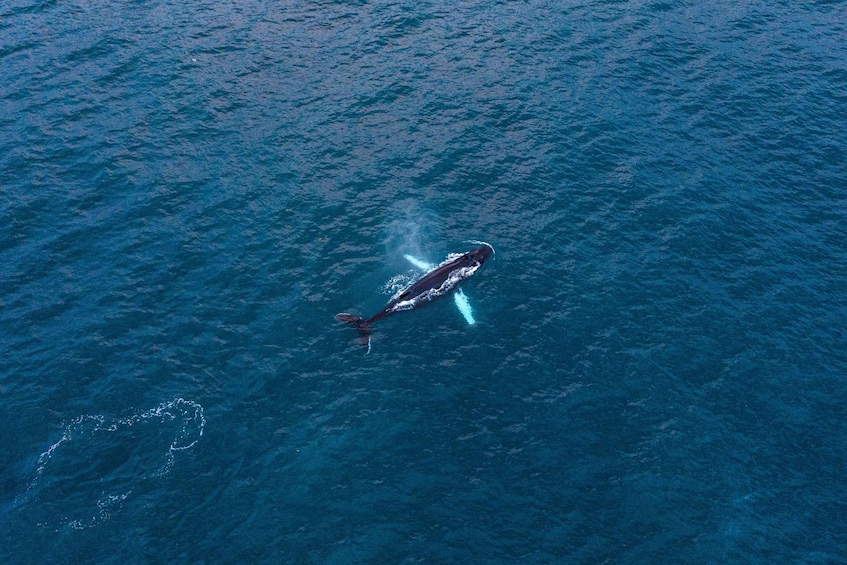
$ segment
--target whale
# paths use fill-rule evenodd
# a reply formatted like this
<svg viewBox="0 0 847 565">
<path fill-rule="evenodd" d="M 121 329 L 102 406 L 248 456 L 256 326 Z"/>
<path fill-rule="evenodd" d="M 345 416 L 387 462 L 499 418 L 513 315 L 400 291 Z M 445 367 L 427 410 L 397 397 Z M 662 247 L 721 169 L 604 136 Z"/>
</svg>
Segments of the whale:
<svg viewBox="0 0 847 565">
<path fill-rule="evenodd" d="M 486 243 L 475 249 L 464 253 L 451 255 L 442 263 L 429 269 L 424 275 L 408 287 L 395 295 L 384 308 L 369 318 L 365 319 L 349 313 L 340 313 L 335 316 L 336 320 L 343 322 L 357 330 L 360 344 L 370 352 L 371 348 L 371 337 L 370 328 L 372 324 L 379 320 L 400 312 L 411 310 L 424 306 L 457 290 L 459 284 L 477 272 L 494 252 L 493 246 Z M 470 307 L 463 292 L 457 303 L 466 316 L 470 316 Z M 428 267 L 428 263 L 408 257 L 406 258 L 419 267 Z"/>
</svg>

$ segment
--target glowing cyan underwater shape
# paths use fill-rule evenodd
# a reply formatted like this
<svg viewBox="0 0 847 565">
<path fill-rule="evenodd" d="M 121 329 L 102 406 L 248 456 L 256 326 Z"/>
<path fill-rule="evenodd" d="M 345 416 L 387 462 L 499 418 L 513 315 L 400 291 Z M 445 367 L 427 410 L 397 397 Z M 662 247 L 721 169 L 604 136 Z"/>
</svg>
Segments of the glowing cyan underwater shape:
<svg viewBox="0 0 847 565">
<path fill-rule="evenodd" d="M 434 265 L 417 258 L 409 254 L 405 254 L 404 257 L 406 259 L 415 267 L 424 271 L 428 271 L 432 269 Z"/>
<path fill-rule="evenodd" d="M 473 314 L 471 306 L 467 297 L 460 288 L 454 295 L 454 299 L 457 307 L 469 325 L 476 324 Z"/>
<path fill-rule="evenodd" d="M 460 312 L 470 326 L 476 323 L 476 322 L 473 316 L 472 308 L 467 297 L 460 288 L 454 294 L 455 303 Z M 417 268 L 426 272 L 434 268 L 434 265 L 408 254 L 404 254 L 404 258 Z"/>
</svg>

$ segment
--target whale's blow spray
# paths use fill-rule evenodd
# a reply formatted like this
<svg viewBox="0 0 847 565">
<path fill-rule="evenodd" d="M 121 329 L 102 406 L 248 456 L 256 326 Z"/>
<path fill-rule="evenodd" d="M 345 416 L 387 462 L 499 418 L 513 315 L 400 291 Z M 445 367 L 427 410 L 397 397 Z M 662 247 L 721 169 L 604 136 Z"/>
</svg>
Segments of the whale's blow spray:
<svg viewBox="0 0 847 565">
<path fill-rule="evenodd" d="M 426 241 L 430 241 L 430 227 L 436 223 L 427 212 L 423 210 L 413 201 L 397 202 L 394 218 L 388 225 L 385 241 L 387 256 L 401 258 L 405 255 L 411 255 L 417 257 L 425 256 Z"/>
</svg>

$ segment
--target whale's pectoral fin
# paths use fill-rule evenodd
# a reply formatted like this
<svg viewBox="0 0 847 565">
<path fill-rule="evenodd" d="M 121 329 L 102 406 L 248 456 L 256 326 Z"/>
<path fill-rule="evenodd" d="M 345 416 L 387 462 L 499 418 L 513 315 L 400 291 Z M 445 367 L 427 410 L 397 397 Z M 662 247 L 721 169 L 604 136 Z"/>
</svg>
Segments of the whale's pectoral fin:
<svg viewBox="0 0 847 565">
<path fill-rule="evenodd" d="M 469 325 L 476 324 L 473 314 L 471 306 L 467 297 L 460 288 L 454 293 L 455 304 Z"/>
<path fill-rule="evenodd" d="M 415 267 L 424 271 L 428 271 L 432 269 L 434 265 L 422 260 L 408 254 L 404 254 L 404 258 L 411 263 Z"/>
</svg>

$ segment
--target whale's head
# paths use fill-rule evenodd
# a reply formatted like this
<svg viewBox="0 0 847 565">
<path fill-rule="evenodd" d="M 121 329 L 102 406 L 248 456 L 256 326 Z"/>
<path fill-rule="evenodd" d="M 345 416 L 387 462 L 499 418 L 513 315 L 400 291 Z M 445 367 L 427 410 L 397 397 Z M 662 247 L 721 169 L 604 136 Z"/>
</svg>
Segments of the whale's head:
<svg viewBox="0 0 847 565">
<path fill-rule="evenodd" d="M 478 262 L 480 266 L 493 255 L 493 249 L 494 248 L 487 244 L 468 252 L 468 258 L 473 262 Z"/>
</svg>

